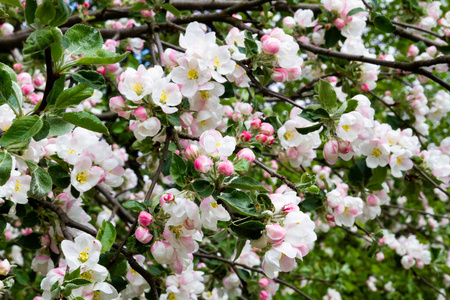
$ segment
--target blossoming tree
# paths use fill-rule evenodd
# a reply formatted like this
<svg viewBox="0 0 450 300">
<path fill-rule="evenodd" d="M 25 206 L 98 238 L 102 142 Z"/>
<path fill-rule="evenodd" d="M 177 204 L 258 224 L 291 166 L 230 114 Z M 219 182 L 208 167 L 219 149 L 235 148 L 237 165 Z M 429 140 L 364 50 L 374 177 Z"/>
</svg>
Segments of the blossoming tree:
<svg viewBox="0 0 450 300">
<path fill-rule="evenodd" d="M 82 3 L 60 0 L 0 0 L 0 291 L 6 299 L 264 299 L 446 299 L 450 283 L 449 216 L 450 141 L 448 115 L 450 108 L 450 12 L 447 2 L 336 0 L 317 2 L 254 0 L 243 1 L 201 0 L 91 1 Z"/>
</svg>

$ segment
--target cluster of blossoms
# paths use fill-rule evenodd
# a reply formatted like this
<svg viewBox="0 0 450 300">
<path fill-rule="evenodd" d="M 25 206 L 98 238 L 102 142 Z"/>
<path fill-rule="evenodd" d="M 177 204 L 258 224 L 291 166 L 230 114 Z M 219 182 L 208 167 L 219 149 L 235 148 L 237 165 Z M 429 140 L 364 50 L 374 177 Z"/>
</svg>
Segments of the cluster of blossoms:
<svg viewBox="0 0 450 300">
<path fill-rule="evenodd" d="M 41 265 L 42 274 L 46 276 L 41 283 L 41 288 L 45 291 L 42 295 L 44 300 L 51 300 L 51 288 L 56 282 L 63 283 L 66 272 L 72 272 L 79 269 L 80 277 L 91 282 L 90 284 L 74 289 L 71 294 L 74 297 L 81 297 L 85 299 L 117 299 L 118 295 L 117 290 L 110 284 L 105 281 L 108 276 L 108 270 L 103 266 L 98 264 L 102 247 L 100 241 L 85 233 L 81 233 L 73 242 L 66 240 L 62 241 L 61 246 L 62 251 L 65 257 L 65 261 L 60 259 L 60 267 L 48 269 L 48 263 L 44 269 Z"/>
<path fill-rule="evenodd" d="M 342 300 L 340 293 L 337 290 L 330 288 L 327 289 L 327 294 L 323 296 L 322 300 Z"/>
<path fill-rule="evenodd" d="M 298 168 L 300 165 L 305 166 L 310 166 L 312 161 L 316 156 L 314 149 L 320 146 L 321 142 L 320 135 L 319 136 L 320 129 L 306 134 L 300 134 L 297 129 L 298 128 L 309 127 L 315 124 L 299 116 L 302 110 L 296 107 L 291 110 L 289 115 L 290 119 L 278 129 L 277 134 L 281 145 L 285 152 L 280 152 L 280 158 L 284 161 L 289 161 L 292 166 Z"/>
<path fill-rule="evenodd" d="M 441 15 L 442 15 L 442 11 L 440 7 L 442 3 L 436 1 L 431 3 L 421 2 L 422 6 L 426 5 L 426 17 L 425 17 L 420 21 L 419 26 L 425 29 L 426 29 L 430 30 L 438 25 L 438 21 Z"/>
<path fill-rule="evenodd" d="M 420 144 L 418 138 L 412 135 L 412 130 L 408 128 L 403 130 L 393 130 L 389 124 L 381 123 L 373 120 L 374 111 L 370 106 L 370 102 L 368 98 L 362 95 L 358 95 L 352 98 L 358 101 L 358 105 L 355 111 L 343 114 L 340 118 L 337 126 L 336 133 L 338 140 L 329 140 L 324 146 L 324 157 L 329 163 L 334 164 L 339 157 L 347 161 L 354 156 L 362 155 L 366 156 L 366 163 L 369 168 L 383 167 L 389 165 L 393 176 L 398 177 L 402 176 L 401 171 L 405 171 L 413 168 L 412 155 L 418 155 L 420 151 Z"/>
<path fill-rule="evenodd" d="M 182 299 L 197 299 L 197 295 L 198 296 L 202 295 L 206 299 L 220 299 L 218 293 L 217 288 L 211 292 L 204 292 L 205 286 L 202 282 L 204 279 L 203 275 L 204 273 L 200 271 L 194 271 L 191 265 L 188 269 L 184 271 L 179 275 L 174 275 L 168 276 L 165 282 L 166 284 L 166 293 L 161 295 L 160 298 L 161 300 Z"/>
<path fill-rule="evenodd" d="M 423 166 L 431 170 L 432 174 L 444 183 L 440 184 L 445 188 L 449 187 L 450 172 L 450 136 L 441 141 L 440 147 L 432 143 L 428 145 L 427 150 L 420 151 L 420 156 L 423 160 Z M 435 192 L 443 201 L 447 201 L 448 197 L 440 191 L 436 189 Z"/>
<path fill-rule="evenodd" d="M 431 263 L 431 254 L 428 249 L 428 245 L 424 245 L 418 241 L 415 235 L 411 235 L 408 237 L 401 236 L 397 239 L 394 234 L 390 233 L 386 230 L 383 230 L 384 236 L 380 241 L 380 244 L 386 244 L 390 248 L 396 251 L 398 255 L 402 256 L 401 261 L 402 266 L 406 269 L 409 269 L 414 266 L 421 268 Z"/>
</svg>

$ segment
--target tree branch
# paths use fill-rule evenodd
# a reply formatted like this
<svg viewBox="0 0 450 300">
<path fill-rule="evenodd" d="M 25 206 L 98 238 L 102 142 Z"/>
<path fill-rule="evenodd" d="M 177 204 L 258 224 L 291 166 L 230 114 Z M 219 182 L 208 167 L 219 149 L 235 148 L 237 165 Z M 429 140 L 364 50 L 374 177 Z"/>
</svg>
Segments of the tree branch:
<svg viewBox="0 0 450 300">
<path fill-rule="evenodd" d="M 297 188 L 296 188 L 295 184 L 286 179 L 286 177 L 279 174 L 274 171 L 266 166 L 261 162 L 256 159 L 252 162 L 254 163 L 258 166 L 260 167 L 268 173 L 272 177 L 278 178 L 279 179 L 287 185 L 288 187 L 297 192 Z"/>
</svg>

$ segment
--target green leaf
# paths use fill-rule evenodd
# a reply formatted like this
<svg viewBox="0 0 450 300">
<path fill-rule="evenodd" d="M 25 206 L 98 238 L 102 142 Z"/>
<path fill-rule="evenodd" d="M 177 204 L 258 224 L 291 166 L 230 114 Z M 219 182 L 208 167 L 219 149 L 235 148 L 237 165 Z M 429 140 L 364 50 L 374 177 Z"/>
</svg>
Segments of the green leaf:
<svg viewBox="0 0 450 300">
<path fill-rule="evenodd" d="M 100 89 L 105 86 L 105 80 L 103 76 L 97 72 L 85 70 L 81 70 L 77 72 L 72 74 L 71 73 L 72 78 L 80 83 L 86 84 L 94 89 Z"/>
<path fill-rule="evenodd" d="M 37 4 L 36 0 L 26 0 L 25 11 L 25 18 L 27 23 L 30 27 L 34 29 L 35 28 L 31 25 L 35 22 L 35 13 L 37 8 Z"/>
<path fill-rule="evenodd" d="M 56 11 L 55 18 L 50 22 L 50 26 L 55 27 L 57 27 L 67 22 L 71 14 L 71 10 L 69 6 L 63 1 L 65 0 L 57 0 Z"/>
<path fill-rule="evenodd" d="M 30 211 L 23 220 L 23 222 L 22 224 L 24 227 L 31 228 L 38 224 L 39 222 L 39 218 L 38 214 L 34 211 Z"/>
<path fill-rule="evenodd" d="M 106 50 L 102 49 L 94 49 L 96 50 L 91 50 L 84 53 L 83 57 L 82 57 L 77 60 L 77 64 L 80 65 L 104 65 L 113 64 L 122 61 L 127 56 L 129 52 L 125 52 L 124 54 L 116 54 Z"/>
<path fill-rule="evenodd" d="M 167 119 L 172 125 L 177 126 L 181 126 L 180 119 L 178 112 L 174 112 L 176 113 L 168 114 L 167 115 Z"/>
<path fill-rule="evenodd" d="M 21 4 L 20 0 L 0 0 L 0 3 L 3 3 L 18 7 L 22 9 L 23 9 L 23 5 Z"/>
<path fill-rule="evenodd" d="M 242 251 L 246 244 L 247 239 L 238 238 L 236 242 L 236 254 L 234 258 L 234 261 L 236 261 L 239 257 L 241 255 Z"/>
<path fill-rule="evenodd" d="M 296 129 L 300 134 L 305 135 L 311 132 L 313 132 L 319 130 L 322 126 L 323 125 L 319 123 L 308 127 L 304 127 L 296 128 Z"/>
<path fill-rule="evenodd" d="M 50 107 L 54 105 L 58 97 L 63 91 L 65 87 L 65 75 L 64 75 L 60 77 L 55 81 L 53 86 L 47 98 L 48 106 Z"/>
<path fill-rule="evenodd" d="M 5 9 L 0 8 L 0 18 L 6 18 L 10 16 L 3 10 Z"/>
<path fill-rule="evenodd" d="M 106 135 L 110 135 L 108 129 L 97 117 L 90 113 L 82 111 L 77 112 L 72 112 L 64 113 L 62 117 L 65 121 L 75 125 L 92 131 L 101 133 Z"/>
<path fill-rule="evenodd" d="M 181 16 L 181 12 L 177 9 L 171 4 L 169 3 L 167 3 L 162 6 L 162 8 L 164 8 L 166 10 L 170 12 L 178 18 L 182 17 Z"/>
<path fill-rule="evenodd" d="M 355 8 L 351 10 L 347 13 L 347 17 L 349 17 L 356 14 L 361 12 L 365 12 L 365 10 L 359 7 L 358 7 L 356 8 Z"/>
<path fill-rule="evenodd" d="M 166 14 L 163 12 L 161 11 L 157 13 L 156 14 L 154 18 L 157 23 L 162 23 L 166 22 Z"/>
<path fill-rule="evenodd" d="M 74 127 L 75 126 L 70 123 L 69 123 L 60 118 L 49 118 L 45 121 L 50 124 L 50 127 L 48 135 L 51 136 L 57 136 L 65 134 L 71 131 Z"/>
<path fill-rule="evenodd" d="M 366 188 L 372 191 L 376 191 L 381 190 L 383 189 L 382 184 L 385 181 L 387 173 L 387 167 L 378 167 L 376 168 L 371 170 L 372 174 L 370 178 L 369 182 L 366 186 Z"/>
<path fill-rule="evenodd" d="M 27 164 L 31 171 L 32 176 L 30 185 L 30 189 L 27 194 L 28 196 L 40 199 L 48 195 L 52 188 L 52 179 L 50 175 L 39 166 L 30 161 L 26 161 Z"/>
<path fill-rule="evenodd" d="M 62 166 L 58 165 L 52 165 L 48 168 L 48 172 L 52 179 L 53 183 L 54 184 L 58 187 L 65 189 L 66 188 L 70 185 L 70 176 L 69 174 Z"/>
<path fill-rule="evenodd" d="M 272 202 L 268 195 L 266 194 L 259 194 L 257 197 L 257 202 L 261 205 L 263 206 L 261 210 L 267 210 L 274 211 L 274 207 Z"/>
<path fill-rule="evenodd" d="M 329 82 L 324 80 L 320 80 L 318 86 L 318 100 L 321 105 L 328 111 L 332 109 L 337 106 L 337 96 L 335 91 L 333 87 Z"/>
<path fill-rule="evenodd" d="M 50 125 L 47 121 L 43 121 L 43 125 L 39 132 L 33 136 L 33 138 L 35 141 L 39 141 L 46 138 L 48 135 L 50 129 Z"/>
<path fill-rule="evenodd" d="M 312 122 L 314 122 L 318 121 L 323 118 L 328 119 L 326 118 L 330 118 L 330 116 L 328 112 L 319 105 L 317 106 L 319 107 L 311 107 L 311 106 L 302 111 L 302 112 L 299 116 L 303 118 Z"/>
<path fill-rule="evenodd" d="M 4 216 L 0 215 L 0 232 L 3 233 L 7 225 L 7 222 Z"/>
<path fill-rule="evenodd" d="M 240 159 L 234 163 L 234 165 L 235 171 L 240 172 L 247 172 L 249 169 L 250 164 L 248 160 L 244 159 Z"/>
<path fill-rule="evenodd" d="M 83 83 L 74 86 L 76 87 L 69 88 L 65 90 L 60 94 L 56 100 L 55 104 L 55 108 L 62 109 L 80 104 L 84 100 L 92 96 L 94 92 L 93 88 L 92 88 L 85 84 Z"/>
<path fill-rule="evenodd" d="M 103 40 L 100 32 L 93 27 L 81 24 L 77 24 L 72 27 L 68 29 L 63 38 L 62 43 L 63 47 L 69 51 L 70 55 L 82 54 L 84 55 L 90 51 L 96 49 L 100 49 L 103 44 Z"/>
<path fill-rule="evenodd" d="M 0 146 L 4 147 L 16 142 L 27 140 L 39 132 L 39 131 L 43 125 L 43 121 L 37 116 L 24 116 L 15 120 L 7 131 L 3 135 L 0 140 Z"/>
<path fill-rule="evenodd" d="M 8 180 L 9 180 L 12 168 L 12 158 L 10 154 L 5 152 L 0 152 L 0 186 L 4 185 Z"/>
<path fill-rule="evenodd" d="M 62 34 L 59 28 L 47 27 L 34 32 L 27 38 L 23 51 L 23 53 L 28 55 L 42 52 L 44 50 L 50 46 L 54 43 L 60 43 L 62 36 Z"/>
<path fill-rule="evenodd" d="M 382 15 L 378 15 L 374 18 L 373 22 L 376 28 L 386 33 L 391 33 L 395 31 L 396 29 L 396 28 L 391 22 L 388 18 Z"/>
<path fill-rule="evenodd" d="M 186 185 L 186 181 L 187 167 L 185 161 L 178 155 L 173 153 L 172 158 L 172 163 L 170 169 L 170 174 L 175 182 L 175 183 L 181 187 L 183 187 Z"/>
<path fill-rule="evenodd" d="M 17 244 L 23 247 L 28 249 L 35 250 L 42 248 L 41 242 L 40 240 L 41 234 L 36 233 L 32 233 L 26 236 L 22 236 L 17 240 Z"/>
<path fill-rule="evenodd" d="M 334 47 L 343 36 L 342 35 L 340 31 L 340 30 L 335 27 L 332 27 L 328 30 L 326 30 L 324 38 L 325 38 L 325 46 L 326 48 L 330 48 Z"/>
<path fill-rule="evenodd" d="M 205 198 L 210 196 L 214 191 L 214 185 L 212 185 L 209 181 L 205 180 L 197 179 L 192 184 L 192 186 L 194 190 L 200 197 Z"/>
<path fill-rule="evenodd" d="M 317 209 L 323 206 L 322 197 L 318 195 L 314 194 L 307 193 L 305 196 L 304 200 L 301 202 L 301 206 L 302 210 L 308 211 L 312 211 Z"/>
<path fill-rule="evenodd" d="M 56 11 L 55 6 L 51 0 L 44 0 L 37 8 L 35 14 L 35 19 L 36 23 L 43 27 L 44 26 L 50 24 L 50 22 L 54 19 L 56 15 Z"/>
<path fill-rule="evenodd" d="M 29 276 L 28 275 L 25 270 L 21 269 L 16 269 L 15 271 L 16 279 L 18 283 L 24 286 L 26 286 L 29 284 L 30 280 Z"/>
<path fill-rule="evenodd" d="M 3 103 L 8 103 L 13 91 L 12 82 L 12 80 L 8 71 L 1 69 L 0 70 L 0 105 L 5 104 Z"/>
<path fill-rule="evenodd" d="M 264 224 L 258 221 L 257 221 L 252 220 L 248 221 L 237 224 L 234 223 L 230 225 L 231 230 L 240 238 L 256 240 L 260 238 L 262 236 L 262 232 L 265 228 Z"/>
<path fill-rule="evenodd" d="M 114 243 L 116 239 L 116 231 L 115 227 L 111 222 L 103 220 L 102 227 L 100 228 L 96 238 L 101 242 L 102 246 L 101 253 L 104 253 L 110 249 Z"/>
<path fill-rule="evenodd" d="M 238 177 L 231 181 L 227 186 L 229 188 L 234 188 L 246 190 L 256 190 L 268 192 L 267 188 L 259 181 L 251 177 L 245 176 L 243 177 Z"/>
<path fill-rule="evenodd" d="M 361 185 L 365 186 L 370 177 L 371 177 L 372 173 L 371 169 L 367 167 L 366 163 L 364 158 L 361 158 L 359 161 L 350 168 L 348 175 L 349 182 L 353 185 L 357 187 L 360 187 Z"/>
<path fill-rule="evenodd" d="M 69 281 L 73 279 L 81 277 L 80 276 L 81 271 L 81 266 L 79 267 L 75 270 L 69 273 L 69 272 L 66 273 L 64 277 L 64 281 Z"/>
<path fill-rule="evenodd" d="M 225 193 L 217 197 L 222 200 L 234 211 L 247 216 L 259 216 L 259 213 L 257 212 L 253 202 L 247 194 L 241 191 L 234 190 L 230 193 Z"/>
<path fill-rule="evenodd" d="M 145 205 L 135 200 L 129 200 L 124 202 L 123 202 L 122 206 L 128 209 L 133 210 L 139 212 L 145 210 L 147 210 L 146 209 Z"/>
</svg>

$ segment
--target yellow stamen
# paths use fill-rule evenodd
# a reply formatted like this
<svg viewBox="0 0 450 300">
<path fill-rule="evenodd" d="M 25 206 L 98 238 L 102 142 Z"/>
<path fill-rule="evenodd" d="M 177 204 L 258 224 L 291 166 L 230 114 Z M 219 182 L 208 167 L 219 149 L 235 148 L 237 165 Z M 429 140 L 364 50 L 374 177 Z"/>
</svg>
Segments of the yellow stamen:
<svg viewBox="0 0 450 300">
<path fill-rule="evenodd" d="M 22 184 L 20 184 L 19 180 L 16 179 L 16 183 L 14 191 L 16 192 L 20 192 L 22 190 L 21 187 L 22 186 L 24 185 Z"/>
<path fill-rule="evenodd" d="M 140 82 L 136 82 L 138 83 L 132 84 L 132 89 L 139 97 L 142 93 L 143 87 L 141 83 Z"/>
<path fill-rule="evenodd" d="M 89 256 L 89 255 L 86 251 L 82 251 L 81 253 L 80 251 L 79 258 L 77 259 L 83 263 L 84 263 L 88 260 Z"/>
<path fill-rule="evenodd" d="M 198 78 L 198 71 L 193 68 L 191 68 L 190 70 L 189 68 L 188 75 L 188 79 L 193 80 L 199 79 Z"/>
<path fill-rule="evenodd" d="M 218 147 L 222 144 L 219 142 L 217 142 L 216 145 Z"/>
<path fill-rule="evenodd" d="M 93 273 L 94 275 L 94 271 L 90 270 L 89 270 L 87 271 L 86 271 L 82 273 L 81 273 L 80 277 L 84 279 L 88 280 L 92 282 L 94 278 Z"/>
<path fill-rule="evenodd" d="M 343 213 L 343 216 L 346 216 L 349 212 L 350 211 L 349 207 L 345 207 L 345 209 Z"/>
<path fill-rule="evenodd" d="M 84 170 L 84 171 L 78 174 L 77 177 L 77 181 L 81 183 L 82 184 L 84 184 L 85 183 L 87 178 L 89 175 L 89 173 L 85 173 L 88 171 L 86 170 Z"/>
<path fill-rule="evenodd" d="M 375 148 L 372 153 L 372 155 L 378 158 L 381 154 L 380 150 L 376 148 Z"/>
<path fill-rule="evenodd" d="M 168 101 L 170 97 L 170 93 L 169 93 L 164 90 L 162 90 L 161 96 L 160 103 L 164 104 Z"/>
<path fill-rule="evenodd" d="M 294 136 L 293 131 L 293 130 L 289 131 L 284 134 L 285 139 L 289 141 Z"/>
<path fill-rule="evenodd" d="M 171 293 L 168 297 L 167 299 L 170 300 L 177 300 L 178 299 L 175 295 Z"/>
<path fill-rule="evenodd" d="M 343 125 L 342 127 L 347 133 L 349 129 L 350 130 L 353 128 L 351 126 L 347 125 Z"/>
<path fill-rule="evenodd" d="M 75 153 L 77 152 L 73 149 L 71 148 L 69 148 L 69 149 L 68 153 L 69 155 Z"/>
<path fill-rule="evenodd" d="M 94 291 L 94 298 L 93 296 L 92 300 L 101 300 L 101 296 L 100 291 Z"/>
<path fill-rule="evenodd" d="M 207 121 L 203 120 L 201 121 L 200 122 L 200 126 L 202 127 L 206 126 L 206 122 Z"/>
<path fill-rule="evenodd" d="M 132 268 L 130 268 L 131 273 L 132 271 L 133 276 L 136 276 L 137 272 Z"/>
<path fill-rule="evenodd" d="M 400 157 L 397 157 L 397 165 L 401 165 L 404 159 L 401 155 Z"/>
<path fill-rule="evenodd" d="M 210 97 L 210 96 L 209 92 L 205 91 L 201 91 L 200 93 L 201 99 L 205 101 L 206 102 Z"/>
<path fill-rule="evenodd" d="M 218 206 L 218 204 L 213 202 L 210 203 L 210 204 L 213 208 L 217 208 Z"/>
</svg>

